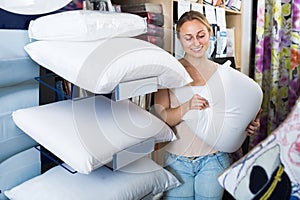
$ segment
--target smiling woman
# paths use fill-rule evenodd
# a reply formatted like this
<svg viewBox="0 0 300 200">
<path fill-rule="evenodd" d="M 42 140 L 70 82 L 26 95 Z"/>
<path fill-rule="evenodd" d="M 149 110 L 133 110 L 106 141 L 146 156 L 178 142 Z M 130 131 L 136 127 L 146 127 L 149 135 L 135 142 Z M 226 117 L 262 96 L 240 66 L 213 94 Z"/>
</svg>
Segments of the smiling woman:
<svg viewBox="0 0 300 200">
<path fill-rule="evenodd" d="M 178 187 L 168 191 L 164 195 L 164 199 L 172 200 L 177 199 L 202 199 L 211 200 L 222 199 L 223 193 L 223 189 L 217 181 L 217 177 L 229 166 L 230 162 L 227 152 L 235 151 L 241 144 L 247 134 L 252 134 L 259 126 L 259 117 L 255 117 L 259 109 L 262 99 L 262 92 L 258 85 L 248 77 L 230 67 L 230 63 L 220 65 L 208 59 L 207 54 L 210 44 L 210 38 L 212 31 L 208 21 L 204 15 L 196 11 L 188 11 L 183 14 L 178 21 L 176 26 L 177 36 L 185 52 L 184 57 L 179 60 L 194 81 L 181 88 L 165 89 L 160 89 L 155 95 L 154 101 L 157 114 L 170 126 L 175 130 L 178 139 L 170 143 L 165 147 L 166 153 L 165 160 L 166 168 L 170 170 L 183 184 Z M 247 120 L 242 124 L 242 116 L 245 116 L 251 112 L 253 112 Z M 254 95 L 250 95 L 252 90 L 252 84 L 253 86 Z M 250 97 L 254 97 L 258 99 L 251 101 Z M 245 101 L 239 98 L 245 96 Z M 250 111 L 239 109 L 243 107 Z M 237 82 L 240 89 L 237 91 Z M 243 81 L 245 85 L 240 85 Z M 238 122 L 230 121 L 234 119 Z"/>
<path fill-rule="evenodd" d="M 13 0 L 15 1 L 7 0 L 1 0 L 0 3 L 0 8 L 1 8 L 7 11 L 14 13 L 26 15 L 32 15 L 43 14 L 55 11 L 65 6 L 71 2 L 73 0 L 53 0 L 49 1 L 39 0 L 29 0 L 25 1 L 21 0 Z"/>
</svg>

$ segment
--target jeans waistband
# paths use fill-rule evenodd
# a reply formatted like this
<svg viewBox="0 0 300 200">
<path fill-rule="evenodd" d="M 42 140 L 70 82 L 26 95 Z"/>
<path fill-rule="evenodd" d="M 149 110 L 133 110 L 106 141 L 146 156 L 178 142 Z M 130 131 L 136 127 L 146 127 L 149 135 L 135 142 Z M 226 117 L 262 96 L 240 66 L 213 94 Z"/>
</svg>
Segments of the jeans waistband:
<svg viewBox="0 0 300 200">
<path fill-rule="evenodd" d="M 202 156 L 193 156 L 189 157 L 185 156 L 186 157 L 190 160 L 194 160 L 200 157 L 208 156 L 212 155 L 210 156 L 214 156 L 218 154 L 218 151 L 216 152 Z"/>
<path fill-rule="evenodd" d="M 187 160 L 192 161 L 196 160 L 196 159 L 205 157 L 210 156 L 214 156 L 220 153 L 223 153 L 219 151 L 218 151 L 210 154 L 209 154 L 201 156 L 182 156 L 184 155 L 180 156 L 182 155 L 173 154 L 169 152 L 167 152 L 167 153 L 176 158 L 179 159 Z"/>
</svg>

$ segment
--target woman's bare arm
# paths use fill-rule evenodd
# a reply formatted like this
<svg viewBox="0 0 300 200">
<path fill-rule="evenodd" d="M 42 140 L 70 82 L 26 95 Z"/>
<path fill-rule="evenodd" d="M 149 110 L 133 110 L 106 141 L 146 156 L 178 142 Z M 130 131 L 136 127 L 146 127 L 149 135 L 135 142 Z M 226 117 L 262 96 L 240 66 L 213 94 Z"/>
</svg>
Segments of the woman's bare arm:
<svg viewBox="0 0 300 200">
<path fill-rule="evenodd" d="M 197 94 L 196 94 L 188 101 L 184 103 L 177 107 L 173 108 L 170 107 L 170 101 L 169 90 L 167 89 L 162 89 L 155 93 L 154 97 L 155 111 L 158 116 L 170 126 L 174 126 L 178 124 L 181 120 L 185 113 L 192 109 L 196 109 L 200 110 L 209 107 L 208 101 L 202 97 Z"/>
</svg>

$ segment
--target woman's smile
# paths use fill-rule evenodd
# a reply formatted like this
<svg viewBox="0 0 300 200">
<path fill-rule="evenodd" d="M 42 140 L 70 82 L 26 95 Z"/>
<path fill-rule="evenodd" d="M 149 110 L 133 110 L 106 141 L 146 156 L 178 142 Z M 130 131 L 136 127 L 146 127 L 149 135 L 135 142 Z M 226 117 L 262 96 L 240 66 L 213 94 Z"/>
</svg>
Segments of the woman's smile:
<svg viewBox="0 0 300 200">
<path fill-rule="evenodd" d="M 203 45 L 198 46 L 200 47 L 192 47 L 191 49 L 194 53 L 198 53 L 201 52 L 202 48 L 203 50 Z"/>
</svg>

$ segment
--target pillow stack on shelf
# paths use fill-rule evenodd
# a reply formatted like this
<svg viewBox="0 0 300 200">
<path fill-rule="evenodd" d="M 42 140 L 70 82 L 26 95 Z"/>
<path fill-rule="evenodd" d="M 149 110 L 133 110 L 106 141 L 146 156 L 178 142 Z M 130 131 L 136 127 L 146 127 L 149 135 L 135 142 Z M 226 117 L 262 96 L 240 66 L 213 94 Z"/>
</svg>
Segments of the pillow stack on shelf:
<svg viewBox="0 0 300 200">
<path fill-rule="evenodd" d="M 170 88 L 184 86 L 192 80 L 182 65 L 173 56 L 162 49 L 148 42 L 136 39 L 131 37 L 141 34 L 147 30 L 147 24 L 144 18 L 128 13 L 118 13 L 83 10 L 77 10 L 53 14 L 41 17 L 31 21 L 28 30 L 30 38 L 37 40 L 25 46 L 25 50 L 34 61 L 77 86 L 95 94 L 104 94 L 111 93 L 119 83 L 134 80 L 153 77 L 157 77 L 158 88 Z M 126 145 L 114 144 L 104 146 L 114 146 L 113 150 L 109 150 L 109 156 L 129 146 L 158 135 L 163 132 L 169 133 L 162 141 L 170 141 L 174 139 L 174 133 L 164 123 L 149 112 L 144 113 L 138 107 L 131 111 L 132 105 L 124 102 L 114 102 L 97 97 L 86 100 L 60 102 L 36 108 L 32 108 L 14 113 L 14 119 L 20 128 L 63 160 L 82 173 L 88 173 L 111 160 L 106 156 L 101 156 L 98 152 L 106 152 L 101 145 L 90 145 L 91 141 L 103 140 L 96 134 L 85 140 L 84 134 L 88 134 L 88 129 L 82 132 L 77 130 L 80 124 L 89 124 L 88 117 L 95 118 L 95 123 L 89 129 L 99 131 L 101 120 L 105 121 L 103 117 L 100 119 L 96 109 L 98 103 L 103 110 L 108 108 L 105 114 L 109 114 L 110 118 L 105 126 L 114 126 L 116 132 Z M 55 144 L 51 139 L 54 135 L 42 133 L 44 128 L 55 126 L 55 120 L 67 118 L 70 120 L 69 129 L 62 132 L 74 133 L 74 137 L 80 141 L 83 148 L 93 157 L 86 159 L 93 164 L 83 164 L 84 169 L 66 159 L 65 152 L 71 145 L 60 145 L 64 148 L 57 151 Z M 119 126 L 122 119 L 118 118 L 118 112 L 122 113 L 122 107 L 128 112 L 122 116 L 126 120 L 130 119 L 132 124 L 131 130 L 136 133 L 138 129 L 141 135 L 145 132 L 147 136 L 140 138 L 127 132 L 125 126 Z M 80 113 L 75 113 L 76 107 L 81 101 L 86 107 L 80 111 L 83 115 L 89 111 L 87 119 L 72 122 Z M 141 119 L 145 116 L 149 119 L 146 124 L 135 123 L 131 117 L 139 114 Z M 51 119 L 44 119 L 41 113 L 51 113 L 51 110 L 57 110 L 61 115 L 53 115 Z M 36 124 L 43 124 L 43 127 L 28 123 L 26 119 L 30 114 L 30 118 L 37 120 Z M 135 142 L 123 138 L 127 133 Z M 52 132 L 61 132 L 57 129 Z M 77 158 L 75 153 L 73 157 Z"/>
<path fill-rule="evenodd" d="M 0 29 L 0 98 L 0 182 L 0 200 L 6 200 L 3 191 L 12 187 L 30 178 L 40 174 L 40 154 L 32 148 L 34 146 L 38 144 L 15 125 L 11 115 L 15 110 L 38 105 L 39 101 L 39 84 L 32 79 L 39 75 L 39 68 L 37 64 L 31 60 L 22 47 L 29 43 L 28 34 L 26 30 L 8 29 Z M 1 15 L 1 22 L 4 21 Z"/>
<path fill-rule="evenodd" d="M 25 49 L 33 60 L 74 84 L 93 93 L 102 94 L 111 92 L 119 82 L 134 80 L 149 77 L 158 77 L 158 88 L 170 88 L 183 86 L 192 81 L 190 77 L 181 64 L 169 53 L 153 44 L 137 39 L 130 37 L 139 35 L 147 30 L 147 24 L 143 18 L 133 14 L 127 13 L 116 13 L 82 10 L 84 11 L 72 11 L 41 17 L 30 23 L 29 30 L 29 36 L 34 39 L 40 40 L 25 46 Z"/>
<path fill-rule="evenodd" d="M 127 100 L 115 102 L 101 95 L 97 95 L 92 97 L 61 101 L 40 106 L 17 110 L 13 114 L 13 119 L 18 127 L 72 168 L 78 172 L 74 176 L 57 167 L 50 170 L 43 175 L 27 182 L 7 192 L 6 195 L 14 199 L 19 199 L 16 195 L 21 194 L 21 199 L 25 197 L 20 188 L 25 188 L 26 195 L 30 195 L 32 190 L 40 180 L 50 186 L 41 188 L 43 195 L 47 194 L 46 188 L 54 188 L 47 197 L 53 197 L 57 195 L 60 200 L 65 194 L 61 188 L 60 183 L 64 183 L 69 186 L 73 185 L 71 191 L 82 191 L 75 185 L 84 182 L 100 186 L 110 195 L 126 193 L 124 199 L 136 199 L 147 195 L 145 194 L 162 192 L 179 185 L 178 180 L 162 168 L 155 170 L 155 174 L 145 172 L 140 176 L 131 175 L 126 172 L 124 182 L 120 184 L 122 171 L 110 171 L 104 166 L 114 159 L 115 154 L 131 147 L 149 140 L 156 142 L 172 141 L 176 138 L 171 128 L 167 126 L 164 122 L 147 111 Z M 25 50 L 35 62 L 79 87 L 95 94 L 104 94 L 111 93 L 119 83 L 133 80 L 156 77 L 159 88 L 170 88 L 183 86 L 192 81 L 185 69 L 173 56 L 162 49 L 150 43 L 133 38 L 131 38 L 147 31 L 147 24 L 144 18 L 128 13 L 117 13 L 81 10 L 58 13 L 41 17 L 31 22 L 28 30 L 30 38 L 35 40 L 31 43 L 25 46 Z M 115 182 L 117 177 L 120 191 L 105 189 L 106 183 Z M 83 188 L 94 200 L 98 193 L 91 188 Z M 150 161 L 145 165 L 136 159 L 126 163 L 130 165 L 147 166 Z M 127 181 L 133 181 L 133 194 L 128 195 Z M 101 177 L 110 175 L 101 183 Z M 130 153 L 137 154 L 142 149 L 139 149 Z M 74 197 L 68 193 L 68 199 Z M 58 181 L 52 183 L 53 178 Z M 38 200 L 44 197 L 38 196 Z M 123 159 L 127 159 L 126 155 Z M 97 187 L 97 191 L 101 188 Z"/>
</svg>

